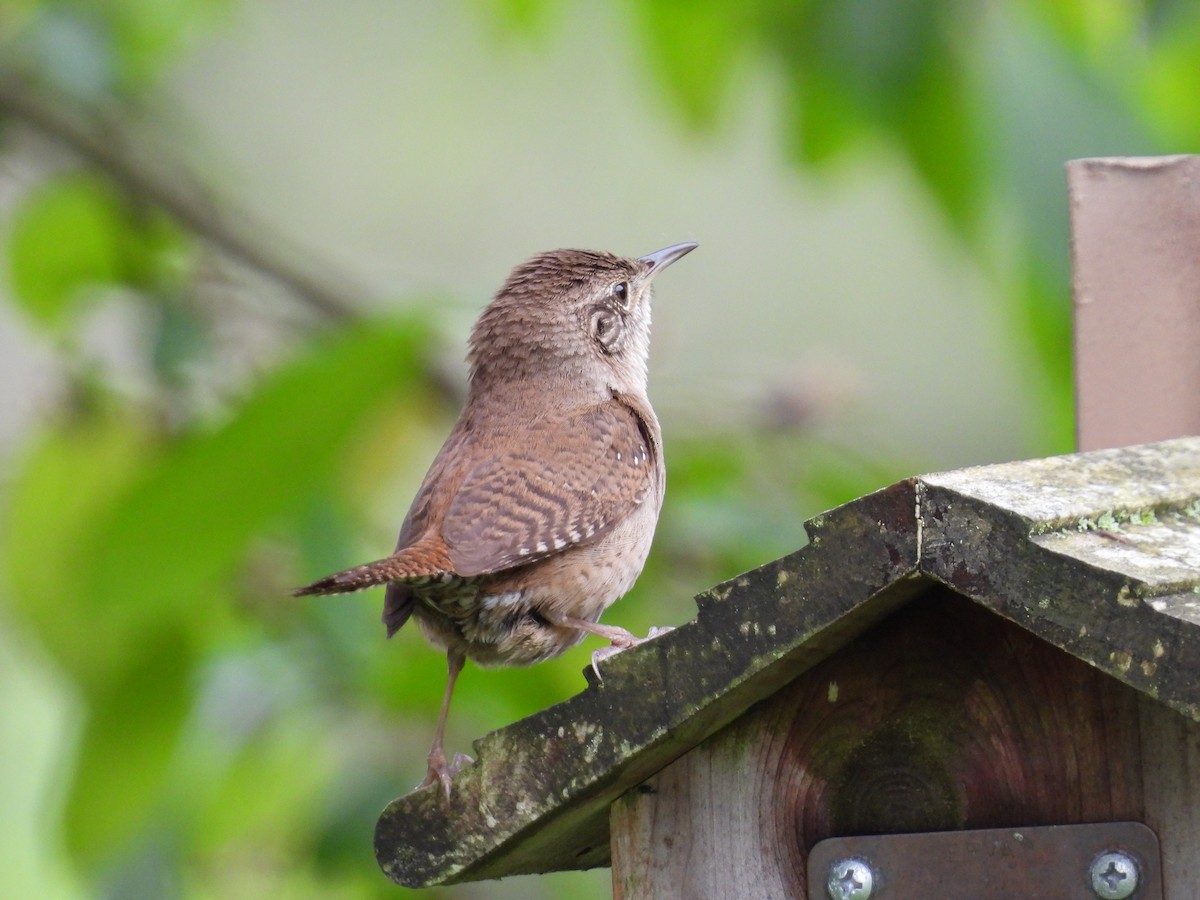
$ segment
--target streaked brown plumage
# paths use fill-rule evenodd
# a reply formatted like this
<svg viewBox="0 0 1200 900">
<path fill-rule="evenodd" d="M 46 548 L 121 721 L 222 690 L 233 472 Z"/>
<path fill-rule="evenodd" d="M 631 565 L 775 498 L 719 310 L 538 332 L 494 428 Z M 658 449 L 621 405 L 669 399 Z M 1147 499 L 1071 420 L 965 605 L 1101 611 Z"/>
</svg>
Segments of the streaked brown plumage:
<svg viewBox="0 0 1200 900">
<path fill-rule="evenodd" d="M 464 409 L 413 501 L 392 556 L 326 577 L 296 591 L 296 595 L 340 593 L 387 583 L 383 619 L 390 637 L 412 616 L 429 642 L 446 650 L 450 671 L 425 783 L 440 782 L 447 793 L 454 768 L 446 762 L 441 738 L 455 679 L 467 657 L 483 665 L 526 665 L 559 655 L 590 633 L 601 635 L 619 649 L 638 642 L 625 630 L 597 623 L 602 612 L 631 587 L 644 566 L 662 502 L 665 480 L 660 427 L 646 395 L 652 279 L 697 245 L 680 244 L 637 259 L 584 250 L 560 250 L 538 255 L 516 268 L 475 324 L 470 341 L 470 388 Z"/>
</svg>

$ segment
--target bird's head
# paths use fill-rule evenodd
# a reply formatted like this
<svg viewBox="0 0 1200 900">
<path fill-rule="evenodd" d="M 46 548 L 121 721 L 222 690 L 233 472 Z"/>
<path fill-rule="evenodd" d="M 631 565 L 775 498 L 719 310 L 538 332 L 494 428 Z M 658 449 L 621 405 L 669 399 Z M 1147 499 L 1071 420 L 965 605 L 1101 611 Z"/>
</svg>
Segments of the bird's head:
<svg viewBox="0 0 1200 900">
<path fill-rule="evenodd" d="M 639 258 L 626 258 L 603 252 L 567 248 L 539 254 L 516 267 L 476 323 L 471 336 L 469 358 L 473 387 L 499 388 L 502 383 L 535 383 L 549 390 L 603 392 L 610 390 L 645 393 L 651 317 L 651 285 L 658 273 L 696 247 L 696 243 L 682 243 Z"/>
</svg>

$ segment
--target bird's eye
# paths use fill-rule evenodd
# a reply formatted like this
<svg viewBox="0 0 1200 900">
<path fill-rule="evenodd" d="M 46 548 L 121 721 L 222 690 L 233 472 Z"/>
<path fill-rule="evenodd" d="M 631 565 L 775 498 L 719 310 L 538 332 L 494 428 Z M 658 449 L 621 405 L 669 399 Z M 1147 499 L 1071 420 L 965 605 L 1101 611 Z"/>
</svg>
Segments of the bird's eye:
<svg viewBox="0 0 1200 900">
<path fill-rule="evenodd" d="M 613 285 L 612 290 L 613 296 L 623 305 L 628 303 L 628 299 L 629 287 L 627 282 L 618 282 Z"/>
</svg>

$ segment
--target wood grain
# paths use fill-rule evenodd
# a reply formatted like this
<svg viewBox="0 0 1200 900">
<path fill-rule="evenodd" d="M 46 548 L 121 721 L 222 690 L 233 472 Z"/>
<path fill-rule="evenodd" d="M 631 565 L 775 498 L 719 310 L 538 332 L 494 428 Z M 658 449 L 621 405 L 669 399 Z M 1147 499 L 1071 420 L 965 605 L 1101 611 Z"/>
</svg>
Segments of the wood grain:
<svg viewBox="0 0 1200 900">
<path fill-rule="evenodd" d="M 804 895 L 806 853 L 817 841 L 830 836 L 1143 819 L 1139 702 L 1136 692 L 946 589 L 936 587 L 680 759 L 613 807 L 611 830 L 615 896 L 629 898 L 677 896 L 758 898 Z M 1196 815 L 1176 800 L 1172 816 Z"/>
<path fill-rule="evenodd" d="M 1139 697 L 1145 807 L 1144 823 L 1158 834 L 1162 854 L 1164 894 L 1169 899 L 1189 900 L 1200 895 L 1200 724 L 1186 719 L 1164 706 L 1146 697 Z"/>
</svg>

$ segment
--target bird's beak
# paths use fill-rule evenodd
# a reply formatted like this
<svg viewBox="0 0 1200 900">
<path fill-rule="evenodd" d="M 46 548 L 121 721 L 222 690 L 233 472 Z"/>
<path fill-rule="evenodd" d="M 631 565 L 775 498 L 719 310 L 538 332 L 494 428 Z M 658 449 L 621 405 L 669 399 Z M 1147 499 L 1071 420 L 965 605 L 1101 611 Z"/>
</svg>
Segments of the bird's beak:
<svg viewBox="0 0 1200 900">
<path fill-rule="evenodd" d="M 642 277 L 644 283 L 649 283 L 657 274 L 694 249 L 699 245 L 694 242 L 685 242 L 665 248 L 639 258 L 640 262 L 647 263 L 650 267 Z"/>
</svg>

